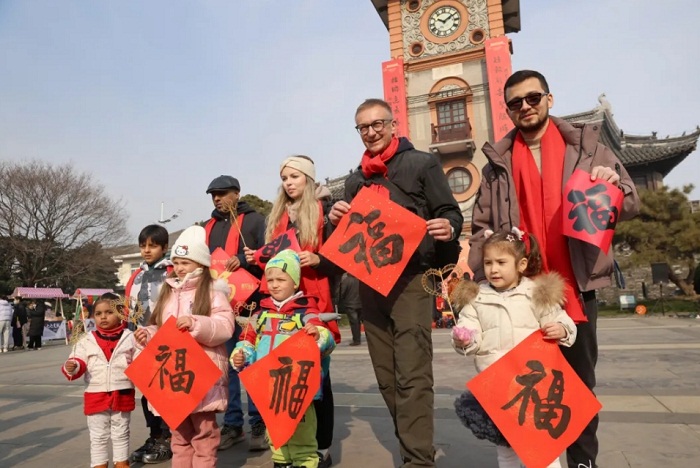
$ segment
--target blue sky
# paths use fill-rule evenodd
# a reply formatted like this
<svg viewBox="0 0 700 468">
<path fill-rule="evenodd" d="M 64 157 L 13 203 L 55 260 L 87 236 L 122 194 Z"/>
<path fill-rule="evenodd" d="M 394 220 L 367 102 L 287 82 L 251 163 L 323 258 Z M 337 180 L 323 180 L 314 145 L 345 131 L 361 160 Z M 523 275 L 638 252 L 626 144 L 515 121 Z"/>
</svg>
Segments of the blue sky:
<svg viewBox="0 0 700 468">
<path fill-rule="evenodd" d="M 204 190 L 211 179 L 224 172 L 238 177 L 245 192 L 272 200 L 279 186 L 278 165 L 288 154 L 305 153 L 316 160 L 318 179 L 339 176 L 357 164 L 363 148 L 353 124 L 354 109 L 366 97 L 382 97 L 381 62 L 389 59 L 388 34 L 369 0 L 246 0 L 230 1 L 132 0 L 110 1 L 0 0 L 0 160 L 40 159 L 58 163 L 73 162 L 78 169 L 89 172 L 113 198 L 122 200 L 129 214 L 128 229 L 133 233 L 159 218 L 161 201 L 165 203 L 167 215 L 181 208 L 183 215 L 167 227 L 174 230 L 208 217 L 212 205 Z M 510 35 L 514 46 L 513 69 L 534 68 L 546 74 L 555 98 L 554 115 L 583 111 L 596 107 L 598 94 L 605 92 L 620 126 L 628 134 L 676 135 L 700 125 L 700 92 L 696 91 L 700 69 L 700 9 L 694 0 L 590 0 L 583 2 L 548 0 L 520 0 L 522 32 Z M 696 182 L 700 167 L 696 151 L 665 180 L 670 187 Z"/>
</svg>

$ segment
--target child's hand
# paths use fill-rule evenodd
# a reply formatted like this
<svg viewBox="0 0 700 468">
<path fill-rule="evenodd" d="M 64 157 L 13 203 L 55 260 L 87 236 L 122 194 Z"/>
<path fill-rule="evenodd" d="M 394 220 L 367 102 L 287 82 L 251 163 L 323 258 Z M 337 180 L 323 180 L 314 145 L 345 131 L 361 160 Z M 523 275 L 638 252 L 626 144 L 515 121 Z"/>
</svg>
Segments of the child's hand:
<svg viewBox="0 0 700 468">
<path fill-rule="evenodd" d="M 188 331 L 192 328 L 193 324 L 193 320 L 190 316 L 184 315 L 186 316 L 181 316 L 177 318 L 176 323 L 176 327 L 180 330 L 188 330 Z"/>
<path fill-rule="evenodd" d="M 304 327 L 304 331 L 309 335 L 310 335 L 315 339 L 313 340 L 318 340 L 320 336 L 320 332 L 316 326 L 309 323 L 307 323 Z"/>
<path fill-rule="evenodd" d="M 147 345 L 148 335 L 147 331 L 143 328 L 138 328 L 134 333 L 134 337 L 136 341 L 139 345 L 143 346 Z"/>
<path fill-rule="evenodd" d="M 454 343 L 456 347 L 465 348 L 469 346 L 473 340 L 474 335 L 476 331 L 465 327 L 455 326 L 452 330 L 452 338 Z"/>
<path fill-rule="evenodd" d="M 247 247 L 244 247 L 244 252 L 247 264 L 254 265 L 258 264 L 255 261 L 254 257 L 255 251 Z"/>
<path fill-rule="evenodd" d="M 243 351 L 239 350 L 232 356 L 231 360 L 233 367 L 238 368 L 242 367 L 245 363 L 245 357 Z"/>
<path fill-rule="evenodd" d="M 552 340 L 560 340 L 566 337 L 566 331 L 562 324 L 557 322 L 551 322 L 544 325 L 541 330 L 542 330 L 545 339 Z"/>
<path fill-rule="evenodd" d="M 67 372 L 71 374 L 75 372 L 78 366 L 78 365 L 74 360 L 70 359 L 65 362 L 64 367 Z"/>
</svg>

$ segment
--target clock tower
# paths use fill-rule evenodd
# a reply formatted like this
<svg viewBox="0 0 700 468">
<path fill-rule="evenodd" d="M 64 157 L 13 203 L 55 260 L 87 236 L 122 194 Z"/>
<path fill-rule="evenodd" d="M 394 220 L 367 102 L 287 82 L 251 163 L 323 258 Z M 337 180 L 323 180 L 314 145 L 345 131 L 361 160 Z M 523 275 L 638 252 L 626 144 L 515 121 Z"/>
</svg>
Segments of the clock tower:
<svg viewBox="0 0 700 468">
<path fill-rule="evenodd" d="M 519 0 L 371 0 L 388 31 L 391 59 L 383 64 L 385 100 L 392 106 L 401 136 L 409 136 L 416 148 L 433 154 L 440 159 L 451 189 L 462 210 L 465 220 L 463 232 L 469 234 L 472 210 L 481 177 L 481 169 L 487 161 L 478 149 L 487 141 L 500 139 L 512 126 L 506 114 L 502 90 L 504 82 L 510 74 L 510 43 L 505 34 L 520 31 Z"/>
</svg>

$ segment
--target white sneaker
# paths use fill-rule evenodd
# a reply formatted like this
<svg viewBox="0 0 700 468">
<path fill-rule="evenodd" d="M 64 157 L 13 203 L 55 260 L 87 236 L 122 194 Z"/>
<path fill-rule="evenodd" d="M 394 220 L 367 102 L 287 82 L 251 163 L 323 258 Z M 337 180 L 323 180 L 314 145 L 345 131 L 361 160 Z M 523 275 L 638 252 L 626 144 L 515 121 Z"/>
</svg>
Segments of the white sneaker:
<svg viewBox="0 0 700 468">
<path fill-rule="evenodd" d="M 2 349 L 2 351 L 0 352 L 5 353 L 9 351 L 6 349 Z"/>
</svg>

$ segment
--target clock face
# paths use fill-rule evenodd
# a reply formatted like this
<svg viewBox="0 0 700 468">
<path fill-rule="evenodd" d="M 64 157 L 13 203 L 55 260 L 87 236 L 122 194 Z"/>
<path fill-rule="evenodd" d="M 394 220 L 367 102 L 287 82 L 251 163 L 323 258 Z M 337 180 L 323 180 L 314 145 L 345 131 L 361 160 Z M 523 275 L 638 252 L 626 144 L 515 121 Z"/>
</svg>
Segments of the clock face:
<svg viewBox="0 0 700 468">
<path fill-rule="evenodd" d="M 434 11 L 430 16 L 428 23 L 428 29 L 433 35 L 439 38 L 443 38 L 452 35 L 458 30 L 462 20 L 460 13 L 457 9 L 451 6 L 444 6 Z"/>
</svg>

